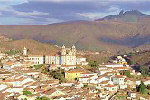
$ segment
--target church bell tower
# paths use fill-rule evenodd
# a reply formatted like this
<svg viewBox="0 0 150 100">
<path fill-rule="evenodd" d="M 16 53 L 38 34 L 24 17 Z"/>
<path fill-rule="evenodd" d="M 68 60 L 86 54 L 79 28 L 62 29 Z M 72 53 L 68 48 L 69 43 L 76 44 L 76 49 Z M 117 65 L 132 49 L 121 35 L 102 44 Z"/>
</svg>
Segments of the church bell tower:
<svg viewBox="0 0 150 100">
<path fill-rule="evenodd" d="M 23 50 L 23 55 L 26 56 L 27 54 L 27 50 L 25 46 Z"/>
</svg>

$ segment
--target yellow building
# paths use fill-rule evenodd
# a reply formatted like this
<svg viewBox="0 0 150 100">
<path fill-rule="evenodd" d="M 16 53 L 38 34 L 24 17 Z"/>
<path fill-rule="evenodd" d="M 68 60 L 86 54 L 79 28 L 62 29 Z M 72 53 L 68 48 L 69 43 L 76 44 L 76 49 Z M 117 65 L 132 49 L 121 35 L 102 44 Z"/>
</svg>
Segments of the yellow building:
<svg viewBox="0 0 150 100">
<path fill-rule="evenodd" d="M 81 76 L 81 73 L 85 73 L 87 71 L 83 69 L 72 69 L 72 70 L 65 72 L 65 78 L 69 81 L 73 81 L 77 79 Z"/>
<path fill-rule="evenodd" d="M 116 63 L 126 65 L 129 64 L 125 61 L 120 61 Z"/>
</svg>

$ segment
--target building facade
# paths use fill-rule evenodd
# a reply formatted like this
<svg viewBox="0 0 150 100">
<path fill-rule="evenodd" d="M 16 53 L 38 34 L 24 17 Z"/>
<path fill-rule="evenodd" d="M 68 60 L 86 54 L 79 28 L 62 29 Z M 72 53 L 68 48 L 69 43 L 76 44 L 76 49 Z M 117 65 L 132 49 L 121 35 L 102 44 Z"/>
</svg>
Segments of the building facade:
<svg viewBox="0 0 150 100">
<path fill-rule="evenodd" d="M 33 55 L 27 56 L 27 49 L 24 47 L 23 52 L 23 54 L 25 57 L 26 55 L 29 61 L 33 62 L 35 64 L 47 64 L 62 65 L 68 65 L 72 66 L 70 65 L 75 65 L 77 64 L 76 51 L 76 47 L 74 45 L 70 48 L 67 48 L 63 45 L 61 48 L 60 52 L 58 53 L 60 54 L 52 55 L 47 56 L 49 55 L 47 55 L 38 57 Z"/>
</svg>

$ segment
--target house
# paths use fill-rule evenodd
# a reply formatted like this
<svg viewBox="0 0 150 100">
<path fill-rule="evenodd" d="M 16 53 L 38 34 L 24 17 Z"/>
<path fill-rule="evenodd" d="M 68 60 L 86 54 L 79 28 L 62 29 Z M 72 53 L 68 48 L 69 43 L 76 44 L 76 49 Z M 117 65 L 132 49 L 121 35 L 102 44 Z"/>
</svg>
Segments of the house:
<svg viewBox="0 0 150 100">
<path fill-rule="evenodd" d="M 81 76 L 83 77 L 79 77 L 79 82 L 82 83 L 89 83 L 89 81 L 90 77 L 88 76 Z"/>
<path fill-rule="evenodd" d="M 95 88 L 99 89 L 103 89 L 103 87 L 109 84 L 113 85 L 113 82 L 109 80 L 105 80 L 107 81 L 103 81 L 96 85 L 98 86 Z"/>
<path fill-rule="evenodd" d="M 80 76 L 81 78 L 81 73 L 85 73 L 87 71 L 83 69 L 72 69 L 72 70 L 65 72 L 65 77 L 68 81 L 72 81 L 79 78 Z"/>
<path fill-rule="evenodd" d="M 136 92 L 127 92 L 128 97 L 132 98 L 136 98 Z"/>
<path fill-rule="evenodd" d="M 0 91 L 1 91 L 7 88 L 7 85 L 1 84 L 0 85 Z"/>
<path fill-rule="evenodd" d="M 125 83 L 126 76 L 122 75 L 116 75 L 112 77 L 112 80 L 115 85 L 119 85 L 117 86 L 121 89 L 126 89 L 127 88 L 127 84 L 125 84 L 126 82 Z"/>
<path fill-rule="evenodd" d="M 15 63 L 12 61 L 8 61 L 3 64 L 3 68 L 6 70 L 10 70 L 15 67 Z"/>
<path fill-rule="evenodd" d="M 0 59 L 2 59 L 6 57 L 7 55 L 5 53 L 1 53 L 0 51 Z"/>
<path fill-rule="evenodd" d="M 118 67 L 124 67 L 124 64 L 119 64 L 110 63 L 106 64 L 103 64 L 99 66 L 104 66 L 113 68 Z"/>
<path fill-rule="evenodd" d="M 29 96 L 25 95 L 21 95 L 17 97 L 17 100 L 35 100 L 37 98 L 34 96 Z"/>
<path fill-rule="evenodd" d="M 105 91 L 106 90 L 110 92 L 117 92 L 118 89 L 116 85 L 115 85 L 110 84 L 106 85 L 103 87 Z"/>
<path fill-rule="evenodd" d="M 21 94 L 23 90 L 23 87 L 11 87 L 13 88 L 9 88 L 2 92 L 3 93 L 7 92 L 12 93 L 20 93 Z"/>
<path fill-rule="evenodd" d="M 60 55 L 56 55 L 58 54 L 54 55 L 46 55 L 45 58 L 45 64 L 51 64 L 54 65 L 52 64 L 56 65 L 60 65 Z"/>
<path fill-rule="evenodd" d="M 136 81 L 132 80 L 128 78 L 125 79 L 125 83 L 129 89 L 130 87 L 131 89 L 136 88 Z"/>
<path fill-rule="evenodd" d="M 98 83 L 100 83 L 104 81 L 108 80 L 110 79 L 105 76 L 101 75 L 100 77 L 99 75 L 97 79 L 96 79 Z"/>
<path fill-rule="evenodd" d="M 77 68 L 76 65 L 63 65 L 59 68 L 66 70 L 64 71 L 69 71 L 69 70 Z"/>
<path fill-rule="evenodd" d="M 44 64 L 44 56 L 42 55 L 27 55 L 29 56 L 25 57 L 25 61 L 32 62 L 33 62 L 33 66 L 34 65 Z"/>
<path fill-rule="evenodd" d="M 60 68 L 62 66 L 60 65 L 50 64 L 49 66 L 48 64 L 48 69 L 51 70 L 56 70 Z"/>
<path fill-rule="evenodd" d="M 88 65 L 88 61 L 87 63 L 86 58 L 82 57 L 77 57 L 76 60 L 77 65 Z"/>
<path fill-rule="evenodd" d="M 112 79 L 113 83 L 118 85 L 125 84 L 125 80 L 126 76 L 122 75 L 116 75 L 112 77 Z"/>
<path fill-rule="evenodd" d="M 99 75 L 103 75 L 108 72 L 112 72 L 112 69 L 102 69 L 100 70 L 99 71 Z"/>
<path fill-rule="evenodd" d="M 66 93 L 59 90 L 55 88 L 52 88 L 44 92 L 43 93 L 43 94 L 50 98 L 56 97 L 59 96 L 66 95 Z"/>
<path fill-rule="evenodd" d="M 100 92 L 102 93 L 98 93 L 100 94 L 98 95 L 101 100 L 109 100 L 109 99 L 111 95 L 107 92 Z"/>
</svg>

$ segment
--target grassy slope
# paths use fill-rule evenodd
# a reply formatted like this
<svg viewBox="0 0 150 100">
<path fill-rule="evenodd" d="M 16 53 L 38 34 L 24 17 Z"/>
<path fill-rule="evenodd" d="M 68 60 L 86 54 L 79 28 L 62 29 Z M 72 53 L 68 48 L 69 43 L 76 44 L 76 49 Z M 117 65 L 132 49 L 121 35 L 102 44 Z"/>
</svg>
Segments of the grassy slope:
<svg viewBox="0 0 150 100">
<path fill-rule="evenodd" d="M 144 53 L 137 54 L 133 56 L 132 56 L 131 60 L 138 63 L 138 64 L 143 65 L 147 64 L 148 62 L 150 65 L 149 61 L 150 62 L 149 56 L 150 58 L 150 52 L 142 52 Z"/>
<path fill-rule="evenodd" d="M 34 40 L 26 39 L 22 39 L 24 40 L 18 40 L 12 41 L 14 40 L 6 42 L 2 42 L 1 41 L 0 46 L 2 50 L 7 50 L 16 49 L 22 51 L 22 50 L 24 46 L 28 49 L 29 49 L 29 53 L 32 54 L 39 54 L 37 55 L 42 54 L 53 54 L 58 51 L 58 50 L 59 49 L 54 46 L 49 44 L 45 44 L 40 42 L 38 42 Z"/>
<path fill-rule="evenodd" d="M 111 22 L 74 22 L 76 23 L 64 24 L 59 24 L 40 26 L 0 26 L 0 33 L 2 34 L 6 34 L 6 35 L 15 39 L 25 38 L 43 40 L 56 40 L 57 42 L 57 44 L 64 44 L 69 45 L 76 44 L 78 48 L 82 49 L 95 50 L 106 50 L 104 49 L 111 50 L 118 50 L 119 48 L 123 48 L 127 49 L 127 47 L 119 45 L 113 45 L 100 41 L 100 38 L 103 37 L 110 37 L 115 39 L 118 38 L 122 38 L 126 36 L 131 35 L 129 36 L 136 34 L 136 24 L 132 23 L 132 24 L 125 23 Z"/>
<path fill-rule="evenodd" d="M 0 26 L 0 33 L 3 34 L 4 34 L 14 39 L 21 39 L 23 38 L 41 40 L 55 40 L 56 42 L 56 44 L 65 44 L 69 46 L 73 44 L 76 44 L 77 47 L 81 49 L 94 50 L 98 51 L 101 50 L 105 50 L 114 51 L 122 49 L 128 49 L 128 47 L 126 46 L 115 44 L 111 45 L 113 44 L 106 43 L 101 41 L 100 38 L 105 37 L 109 37 L 115 39 L 122 39 L 129 36 L 133 36 L 137 34 L 139 34 L 142 36 L 146 36 L 144 35 L 150 34 L 150 23 L 147 21 L 143 19 L 143 20 L 136 23 L 114 22 L 116 21 L 109 22 L 108 21 L 90 22 L 74 22 L 49 25 L 43 25 L 35 26 L 37 25 L 29 26 Z"/>
</svg>

